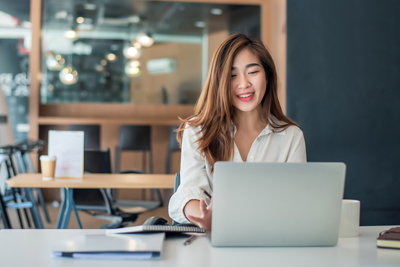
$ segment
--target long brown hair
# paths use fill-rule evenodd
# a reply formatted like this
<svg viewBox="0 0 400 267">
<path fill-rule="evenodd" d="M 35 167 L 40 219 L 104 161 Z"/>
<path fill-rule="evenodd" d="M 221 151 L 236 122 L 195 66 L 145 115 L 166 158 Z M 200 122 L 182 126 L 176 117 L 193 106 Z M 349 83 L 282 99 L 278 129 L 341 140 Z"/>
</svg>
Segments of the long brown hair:
<svg viewBox="0 0 400 267">
<path fill-rule="evenodd" d="M 212 167 L 216 161 L 227 161 L 231 160 L 233 155 L 234 141 L 232 134 L 232 123 L 234 115 L 234 109 L 231 98 L 231 70 L 235 56 L 243 49 L 248 49 L 258 57 L 265 72 L 267 83 L 266 92 L 261 102 L 263 119 L 277 132 L 282 131 L 291 125 L 297 125 L 294 121 L 290 120 L 283 112 L 278 99 L 277 86 L 277 75 L 274 62 L 270 54 L 261 41 L 255 37 L 249 37 L 240 33 L 231 36 L 224 41 L 218 48 L 213 56 L 207 78 L 201 94 L 195 108 L 195 114 L 185 119 L 181 119 L 182 123 L 177 131 L 177 140 L 181 145 L 183 133 L 187 124 L 191 127 L 195 127 L 200 126 L 201 132 L 197 141 L 200 153 L 205 156 Z M 271 119 L 270 115 L 275 116 L 280 122 Z"/>
</svg>

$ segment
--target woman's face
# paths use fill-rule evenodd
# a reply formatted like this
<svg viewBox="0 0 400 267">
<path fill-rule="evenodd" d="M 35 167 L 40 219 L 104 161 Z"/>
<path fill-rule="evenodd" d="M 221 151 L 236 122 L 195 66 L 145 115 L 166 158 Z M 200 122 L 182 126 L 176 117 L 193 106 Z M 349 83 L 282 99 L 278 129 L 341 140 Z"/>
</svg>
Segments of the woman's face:
<svg viewBox="0 0 400 267">
<path fill-rule="evenodd" d="M 261 107 L 261 102 L 265 94 L 267 84 L 265 72 L 257 56 L 248 49 L 243 49 L 235 56 L 232 67 L 231 88 L 232 103 L 234 107 L 243 112 L 251 112 Z"/>
</svg>

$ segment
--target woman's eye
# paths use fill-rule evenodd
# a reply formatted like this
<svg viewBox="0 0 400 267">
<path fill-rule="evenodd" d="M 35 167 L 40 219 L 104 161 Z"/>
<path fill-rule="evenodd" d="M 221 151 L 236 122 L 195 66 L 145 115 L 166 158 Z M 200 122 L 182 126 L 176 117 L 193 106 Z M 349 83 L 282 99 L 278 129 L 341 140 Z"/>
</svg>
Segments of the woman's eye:
<svg viewBox="0 0 400 267">
<path fill-rule="evenodd" d="M 232 74 L 231 77 L 233 78 L 237 76 L 238 75 Z"/>
<path fill-rule="evenodd" d="M 259 72 L 260 71 L 254 71 L 252 72 L 248 73 L 250 74 L 255 74 Z"/>
</svg>

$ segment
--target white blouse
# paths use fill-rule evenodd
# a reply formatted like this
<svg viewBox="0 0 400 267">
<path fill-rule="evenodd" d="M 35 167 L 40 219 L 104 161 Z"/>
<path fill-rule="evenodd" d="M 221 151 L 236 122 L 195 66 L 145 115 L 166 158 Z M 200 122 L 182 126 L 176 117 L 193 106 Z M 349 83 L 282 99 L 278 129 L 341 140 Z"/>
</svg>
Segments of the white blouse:
<svg viewBox="0 0 400 267">
<path fill-rule="evenodd" d="M 187 126 L 183 133 L 181 155 L 181 168 L 180 172 L 181 182 L 178 189 L 171 198 L 169 204 L 169 216 L 175 221 L 179 223 L 190 223 L 184 215 L 183 210 L 188 201 L 204 199 L 208 206 L 210 201 L 200 189 L 204 189 L 212 195 L 213 185 L 213 173 L 211 173 L 211 166 L 205 157 L 202 156 L 198 150 L 198 143 L 196 142 L 201 134 L 200 130 L 200 126 L 195 128 Z M 247 162 L 293 162 L 297 163 L 306 162 L 306 151 L 303 133 L 297 126 L 290 126 L 285 130 L 281 132 L 274 132 L 272 127 L 267 125 L 255 140 L 251 147 L 247 157 Z M 233 162 L 244 162 L 235 143 L 234 149 Z"/>
</svg>

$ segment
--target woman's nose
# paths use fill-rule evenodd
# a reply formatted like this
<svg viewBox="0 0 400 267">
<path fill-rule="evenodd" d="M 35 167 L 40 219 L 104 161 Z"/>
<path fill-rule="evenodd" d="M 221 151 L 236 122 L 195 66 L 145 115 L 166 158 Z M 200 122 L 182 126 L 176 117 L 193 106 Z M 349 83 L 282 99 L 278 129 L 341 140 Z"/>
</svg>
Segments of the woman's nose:
<svg viewBox="0 0 400 267">
<path fill-rule="evenodd" d="M 245 88 L 246 88 L 250 86 L 250 82 L 249 81 L 245 75 L 240 75 L 239 78 L 239 82 L 238 87 L 242 89 Z"/>
</svg>

